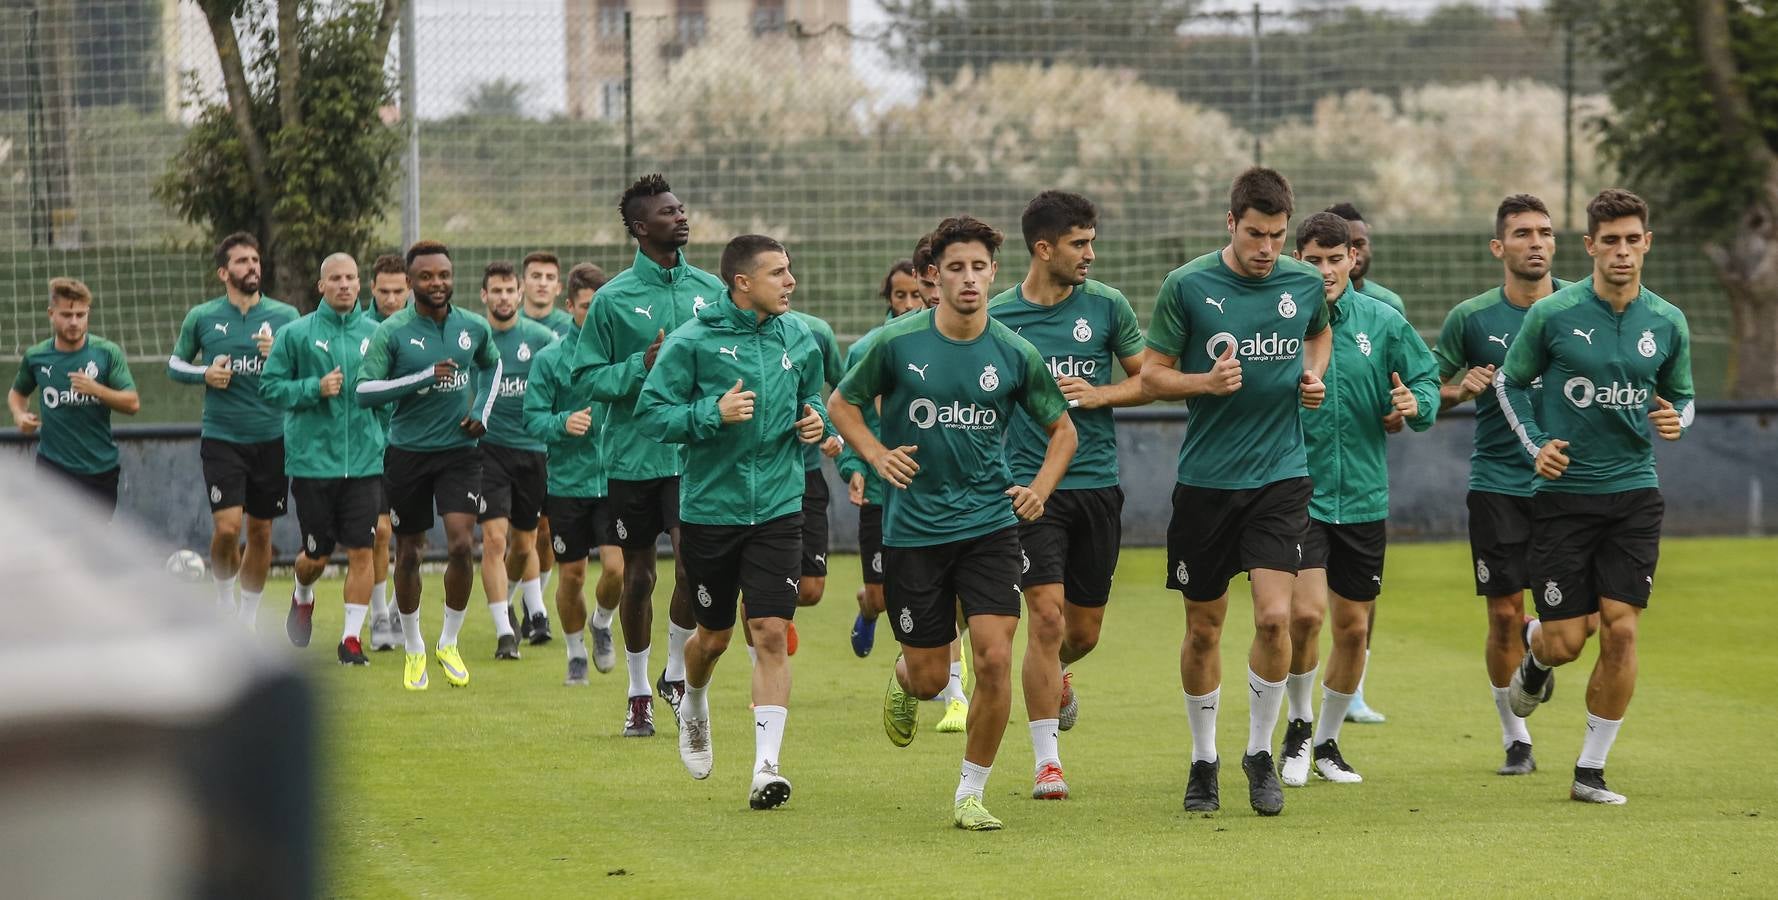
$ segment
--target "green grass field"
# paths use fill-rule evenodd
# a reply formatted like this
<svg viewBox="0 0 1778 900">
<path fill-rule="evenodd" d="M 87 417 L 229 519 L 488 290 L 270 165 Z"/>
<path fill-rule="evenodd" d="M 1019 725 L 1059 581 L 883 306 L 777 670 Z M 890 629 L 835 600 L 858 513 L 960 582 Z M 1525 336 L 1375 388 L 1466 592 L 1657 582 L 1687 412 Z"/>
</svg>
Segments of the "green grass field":
<svg viewBox="0 0 1778 900">
<path fill-rule="evenodd" d="M 1224 811 L 1189 817 L 1180 808 L 1190 743 L 1176 667 L 1183 619 L 1179 598 L 1161 589 L 1161 551 L 1125 552 L 1099 651 L 1076 667 L 1081 723 L 1061 741 L 1072 800 L 1043 804 L 1029 799 L 1032 757 L 1018 698 L 985 802 L 1008 826 L 1001 833 L 962 834 L 948 824 L 963 739 L 931 731 L 939 709 L 928 703 L 914 745 L 898 751 L 882 735 L 880 699 L 895 649 L 886 626 L 870 659 L 855 659 L 846 643 L 857 582 L 856 557 L 838 557 L 824 605 L 804 611 L 782 768 L 796 790 L 784 809 L 754 813 L 745 802 L 752 754 L 746 657 L 738 643 L 717 669 L 711 697 L 717 766 L 710 780 L 695 783 L 679 764 L 671 715 L 658 704 L 656 738 L 622 739 L 624 665 L 585 688 L 563 688 L 563 642 L 527 649 L 521 662 L 492 662 L 493 633 L 478 586 L 462 642 L 473 684 L 453 691 L 435 671 L 428 693 L 401 691 L 399 654 L 374 654 L 370 669 L 339 668 L 332 657 L 339 626 L 339 581 L 321 583 L 315 641 L 306 654 L 322 694 L 321 843 L 326 893 L 344 897 L 435 897 L 659 895 L 880 896 L 910 892 L 942 896 L 1155 895 L 1210 889 L 1228 895 L 1767 895 L 1778 885 L 1778 785 L 1772 773 L 1770 688 L 1778 682 L 1778 655 L 1770 651 L 1778 540 L 1668 540 L 1652 607 L 1642 622 L 1640 687 L 1609 765 L 1610 785 L 1631 797 L 1625 808 L 1570 803 L 1566 788 L 1584 728 L 1583 692 L 1593 653 L 1559 672 L 1556 698 L 1529 721 L 1542 771 L 1525 778 L 1496 777 L 1502 746 L 1481 660 L 1483 608 L 1469 593 L 1467 548 L 1457 543 L 1392 547 L 1366 696 L 1389 723 L 1346 727 L 1341 746 L 1366 783 L 1288 789 L 1284 815 L 1262 820 L 1248 810 L 1238 764 L 1248 711 L 1240 700 L 1250 620 L 1237 597 L 1226 629 L 1225 686 L 1233 686 L 1221 723 Z M 287 581 L 268 587 L 263 637 L 280 641 Z M 441 599 L 437 577 L 427 579 L 425 632 L 436 639 Z M 664 589 L 652 667 L 657 675 L 665 653 Z"/>
</svg>

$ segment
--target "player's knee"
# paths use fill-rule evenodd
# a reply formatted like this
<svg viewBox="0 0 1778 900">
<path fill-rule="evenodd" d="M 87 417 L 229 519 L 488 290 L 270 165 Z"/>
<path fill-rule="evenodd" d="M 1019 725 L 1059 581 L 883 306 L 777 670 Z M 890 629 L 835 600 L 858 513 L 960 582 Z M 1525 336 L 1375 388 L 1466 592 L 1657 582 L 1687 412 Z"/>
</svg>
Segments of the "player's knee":
<svg viewBox="0 0 1778 900">
<path fill-rule="evenodd" d="M 1633 651 L 1636 642 L 1638 621 L 1635 617 L 1625 616 L 1610 621 L 1604 622 L 1599 631 L 1601 652 L 1619 654 Z"/>
<path fill-rule="evenodd" d="M 1350 621 L 1340 621 L 1335 624 L 1332 635 L 1335 644 L 1350 648 L 1364 646 L 1368 630 L 1368 620 L 1364 617 L 1357 617 Z"/>
<path fill-rule="evenodd" d="M 756 653 L 783 656 L 787 650 L 787 620 L 777 618 L 765 617 L 748 621 Z"/>
<path fill-rule="evenodd" d="M 447 536 L 446 551 L 449 558 L 453 561 L 468 561 L 473 553 L 473 540 L 468 533 Z"/>
<path fill-rule="evenodd" d="M 921 699 L 934 699 L 947 687 L 949 680 L 948 668 L 933 667 L 925 669 L 917 669 L 910 667 L 908 671 L 908 689 L 912 695 Z M 978 671 L 978 684 L 981 677 Z"/>
<path fill-rule="evenodd" d="M 1053 607 L 1033 605 L 1029 610 L 1029 633 L 1031 641 L 1045 646 L 1055 646 L 1063 639 L 1064 621 L 1061 610 Z"/>
<path fill-rule="evenodd" d="M 218 523 L 214 530 L 214 543 L 232 547 L 239 544 L 241 536 L 241 529 L 239 521 L 224 523 Z"/>
<path fill-rule="evenodd" d="M 1490 643 L 1503 644 L 1520 639 L 1518 634 L 1523 625 L 1523 615 L 1515 610 L 1495 605 L 1490 605 L 1488 616 Z"/>
<path fill-rule="evenodd" d="M 1255 609 L 1254 626 L 1257 638 L 1268 641 L 1285 640 L 1288 636 L 1287 632 L 1290 622 L 1290 610 L 1286 607 L 1278 609 Z"/>
<path fill-rule="evenodd" d="M 1188 618 L 1187 639 L 1193 651 L 1204 652 L 1214 650 L 1218 645 L 1222 628 L 1221 621 L 1205 617 Z"/>
<path fill-rule="evenodd" d="M 804 576 L 799 580 L 797 604 L 806 607 L 818 605 L 824 594 L 825 578 L 813 576 Z"/>
<path fill-rule="evenodd" d="M 699 628 L 695 636 L 700 649 L 709 657 L 715 657 L 721 655 L 728 649 L 734 633 L 732 628 L 721 631 L 711 631 Z"/>
<path fill-rule="evenodd" d="M 1012 652 L 1009 644 L 995 644 L 990 646 L 974 647 L 972 660 L 976 670 L 976 679 L 978 684 L 985 682 L 998 683 L 1010 673 Z"/>
<path fill-rule="evenodd" d="M 1319 636 L 1325 622 L 1325 612 L 1317 608 L 1292 608 L 1289 627 L 1293 640 L 1303 641 L 1312 640 Z"/>
<path fill-rule="evenodd" d="M 1096 626 L 1080 624 L 1067 626 L 1064 636 L 1064 641 L 1074 652 L 1076 656 L 1084 655 L 1095 649 L 1100 637 L 1100 629 Z"/>
</svg>

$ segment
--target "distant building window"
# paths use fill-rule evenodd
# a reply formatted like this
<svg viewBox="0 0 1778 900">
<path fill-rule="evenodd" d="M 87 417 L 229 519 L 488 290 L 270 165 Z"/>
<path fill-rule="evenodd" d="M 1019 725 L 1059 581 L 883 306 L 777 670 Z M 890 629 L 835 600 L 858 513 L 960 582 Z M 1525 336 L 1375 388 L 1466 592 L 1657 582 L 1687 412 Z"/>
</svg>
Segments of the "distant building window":
<svg viewBox="0 0 1778 900">
<path fill-rule="evenodd" d="M 598 0 L 596 27 L 598 37 L 602 39 L 619 39 L 623 36 L 626 5 L 625 0 Z"/>
<path fill-rule="evenodd" d="M 706 0 L 676 0 L 676 33 L 678 43 L 685 49 L 701 43 L 705 36 L 707 28 Z"/>
<path fill-rule="evenodd" d="M 626 102 L 626 95 L 624 82 L 620 80 L 609 80 L 601 83 L 601 118 L 608 120 L 618 120 L 624 117 Z"/>
<path fill-rule="evenodd" d="M 786 26 L 785 0 L 754 0 L 752 16 L 752 29 L 756 36 L 784 31 Z"/>
</svg>

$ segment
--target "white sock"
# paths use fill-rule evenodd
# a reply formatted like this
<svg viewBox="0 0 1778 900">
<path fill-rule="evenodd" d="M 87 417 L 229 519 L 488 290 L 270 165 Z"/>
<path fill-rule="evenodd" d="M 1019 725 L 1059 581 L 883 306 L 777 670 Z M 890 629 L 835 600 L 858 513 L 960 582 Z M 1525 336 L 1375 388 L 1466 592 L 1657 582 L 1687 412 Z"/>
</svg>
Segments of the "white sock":
<svg viewBox="0 0 1778 900">
<path fill-rule="evenodd" d="M 951 662 L 948 681 L 945 688 L 939 697 L 947 703 L 954 701 L 967 701 L 961 683 L 961 676 L 962 662 Z"/>
<path fill-rule="evenodd" d="M 509 590 L 506 600 L 509 604 L 518 602 L 520 598 L 521 588 L 521 581 L 509 581 Z"/>
<path fill-rule="evenodd" d="M 571 659 L 587 659 L 587 653 L 585 642 L 585 630 L 579 632 L 567 633 L 566 638 L 567 656 Z"/>
<path fill-rule="evenodd" d="M 525 609 L 530 616 L 543 615 L 548 616 L 544 605 L 542 580 L 538 579 L 531 579 L 518 583 L 523 595 Z"/>
<path fill-rule="evenodd" d="M 1534 644 L 1535 638 L 1542 628 L 1540 619 L 1533 619 L 1528 628 L 1526 655 L 1530 657 L 1533 665 L 1540 669 L 1547 670 L 1551 668 L 1537 659 L 1531 648 Z"/>
<path fill-rule="evenodd" d="M 1512 743 L 1521 741 L 1530 745 L 1531 739 L 1524 718 L 1517 716 L 1512 712 L 1509 699 L 1510 687 L 1491 687 L 1497 712 L 1501 723 L 1503 746 L 1510 747 Z"/>
<path fill-rule="evenodd" d="M 709 717 L 708 702 L 708 683 L 701 687 L 694 687 L 688 681 L 685 693 L 682 698 L 680 712 L 681 718 L 686 719 L 707 721 Z"/>
<path fill-rule="evenodd" d="M 1622 724 L 1622 720 L 1607 720 L 1589 712 L 1587 719 L 1587 729 L 1577 766 L 1584 768 L 1602 769 L 1606 766 L 1607 757 Z"/>
<path fill-rule="evenodd" d="M 551 569 L 541 572 L 539 582 L 539 592 L 540 596 L 547 593 L 553 577 L 554 569 Z"/>
<path fill-rule="evenodd" d="M 746 649 L 751 665 L 757 666 L 757 649 L 752 645 L 746 645 Z"/>
<path fill-rule="evenodd" d="M 991 766 L 978 766 L 965 759 L 962 763 L 960 780 L 954 800 L 959 801 L 969 796 L 973 796 L 979 800 L 984 794 L 986 785 L 991 772 Z"/>
<path fill-rule="evenodd" d="M 756 727 L 756 755 L 753 771 L 757 772 L 764 765 L 778 766 L 788 710 L 783 706 L 763 705 L 754 707 L 753 714 Z"/>
<path fill-rule="evenodd" d="M 696 631 L 692 628 L 683 628 L 669 621 L 668 632 L 668 656 L 664 676 L 667 681 L 685 681 L 684 652 L 685 643 Z"/>
<path fill-rule="evenodd" d="M 637 652 L 626 651 L 626 663 L 628 671 L 628 696 L 648 696 L 652 694 L 648 673 L 649 647 Z"/>
<path fill-rule="evenodd" d="M 1217 760 L 1216 741 L 1217 716 L 1220 695 L 1220 687 L 1204 695 L 1184 695 L 1192 740 L 1192 762 L 1204 761 L 1213 762 Z"/>
<path fill-rule="evenodd" d="M 1047 763 L 1060 765 L 1058 743 L 1059 721 L 1056 717 L 1029 721 L 1029 728 L 1034 754 L 1035 768 L 1040 769 Z"/>
<path fill-rule="evenodd" d="M 237 605 L 237 598 L 236 593 L 237 579 L 234 575 L 225 579 L 221 578 L 214 579 L 218 609 L 233 611 Z"/>
<path fill-rule="evenodd" d="M 257 614 L 262 598 L 263 592 L 250 592 L 243 589 L 240 593 L 239 619 L 251 629 L 256 625 Z"/>
<path fill-rule="evenodd" d="M 488 604 L 488 609 L 495 626 L 497 637 L 502 637 L 514 634 L 509 619 L 510 602 L 506 601 Z"/>
<path fill-rule="evenodd" d="M 1250 702 L 1250 726 L 1246 752 L 1249 755 L 1260 752 L 1270 752 L 1272 736 L 1284 697 L 1284 681 L 1268 682 L 1250 669 L 1248 675 L 1249 691 L 1254 694 Z"/>
<path fill-rule="evenodd" d="M 403 633 L 406 653 L 411 654 L 424 654 L 427 648 L 422 635 L 420 621 L 420 613 L 417 609 L 414 613 L 398 613 Z"/>
<path fill-rule="evenodd" d="M 1323 685 L 1322 718 L 1317 722 L 1312 743 L 1317 746 L 1327 741 L 1337 739 L 1347 711 L 1351 705 L 1355 695 L 1341 693 Z"/>
<path fill-rule="evenodd" d="M 441 635 L 436 646 L 440 647 L 455 646 L 458 640 L 458 636 L 466 615 L 466 610 L 456 610 L 446 607 L 443 613 L 443 624 L 441 630 Z"/>
<path fill-rule="evenodd" d="M 342 643 L 348 637 L 357 637 L 361 633 L 365 619 L 369 612 L 369 605 L 345 604 L 345 621 L 341 639 Z"/>
<path fill-rule="evenodd" d="M 1287 676 L 1286 683 L 1287 714 L 1289 720 L 1311 722 L 1315 721 L 1311 697 L 1311 693 L 1314 682 L 1315 669 L 1302 673 L 1292 673 Z"/>
<path fill-rule="evenodd" d="M 387 617 L 393 612 L 389 607 L 387 599 L 387 582 L 373 583 L 370 596 L 369 608 L 373 617 Z"/>
<path fill-rule="evenodd" d="M 592 614 L 590 623 L 591 627 L 599 629 L 610 629 L 616 610 L 614 609 L 606 609 L 595 606 Z"/>
<path fill-rule="evenodd" d="M 302 606 L 312 606 L 315 601 L 315 594 L 313 584 L 302 584 L 300 581 L 296 583 L 294 591 L 294 599 L 296 604 Z"/>
<path fill-rule="evenodd" d="M 1361 671 L 1359 684 L 1354 694 L 1362 695 L 1364 689 L 1364 685 L 1368 672 L 1371 655 L 1371 650 L 1367 647 L 1365 652 L 1364 667 Z"/>
</svg>

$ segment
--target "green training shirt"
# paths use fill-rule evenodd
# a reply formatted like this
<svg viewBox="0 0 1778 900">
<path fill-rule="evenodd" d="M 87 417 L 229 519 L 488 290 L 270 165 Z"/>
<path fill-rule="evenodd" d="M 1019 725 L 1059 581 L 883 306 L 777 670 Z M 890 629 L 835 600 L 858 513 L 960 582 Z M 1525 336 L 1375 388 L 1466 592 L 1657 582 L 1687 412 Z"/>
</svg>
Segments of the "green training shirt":
<svg viewBox="0 0 1778 900">
<path fill-rule="evenodd" d="M 395 405 L 389 428 L 389 445 L 406 450 L 428 452 L 476 445 L 477 441 L 458 427 L 465 417 L 487 424 L 493 402 L 491 387 L 499 381 L 502 363 L 487 322 L 477 314 L 450 305 L 442 323 L 420 314 L 412 304 L 379 325 L 361 363 L 355 395 L 360 406 Z M 447 383 L 438 386 L 434 378 L 434 365 L 448 358 L 459 366 Z"/>
<path fill-rule="evenodd" d="M 1100 387 L 1110 383 L 1123 358 L 1140 355 L 1144 341 L 1133 307 L 1121 292 L 1090 278 L 1053 307 L 1025 300 L 1021 283 L 998 295 L 990 304 L 989 315 L 1032 343 L 1043 357 L 1052 380 L 1073 375 Z M 1076 408 L 1070 414 L 1078 435 L 1078 448 L 1058 489 L 1090 489 L 1116 486 L 1119 482 L 1117 436 L 1111 407 L 1087 410 Z M 1014 411 L 1006 439 L 1006 457 L 1015 482 L 1028 484 L 1042 466 L 1049 435 L 1021 411 Z"/>
<path fill-rule="evenodd" d="M 487 430 L 481 442 L 519 450 L 542 452 L 546 449 L 544 443 L 531 436 L 525 426 L 523 409 L 529 375 L 532 371 L 536 354 L 557 340 L 557 335 L 541 322 L 518 315 L 513 327 L 503 331 L 490 328 L 501 363 L 500 382 L 494 392 L 492 411 L 486 422 Z"/>
<path fill-rule="evenodd" d="M 1067 412 L 1066 402 L 1035 346 L 990 317 L 983 334 L 968 342 L 953 341 L 938 332 L 932 309 L 907 314 L 881 327 L 863 359 L 843 378 L 839 391 L 847 401 L 863 409 L 882 397 L 880 435 L 886 447 L 916 446 L 913 458 L 919 468 L 908 488 L 887 490 L 882 537 L 886 546 L 908 548 L 930 546 L 982 536 L 1018 523 L 1005 491 L 1015 483 L 1004 458 L 1003 441 L 1015 407 L 1021 408 L 1038 424 L 1048 426 Z"/>
<path fill-rule="evenodd" d="M 1247 490 L 1308 473 L 1299 409 L 1303 341 L 1326 330 L 1328 317 L 1319 270 L 1291 257 L 1280 258 L 1266 278 L 1254 279 L 1236 273 L 1224 263 L 1220 249 L 1202 256 L 1169 273 L 1159 291 L 1146 344 L 1157 352 L 1177 358 L 1177 370 L 1198 375 L 1210 371 L 1217 357 L 1231 344 L 1242 365 L 1242 386 L 1229 396 L 1203 395 L 1189 399 L 1186 435 L 1179 454 L 1178 483 L 1222 490 Z"/>
<path fill-rule="evenodd" d="M 535 317 L 521 304 L 521 316 L 526 320 L 540 324 L 548 328 L 556 339 L 561 339 L 572 333 L 578 333 L 572 314 L 559 307 L 552 307 L 548 313 L 541 317 Z"/>
<path fill-rule="evenodd" d="M 265 361 L 258 348 L 256 336 L 261 333 L 271 334 L 301 316 L 297 308 L 265 296 L 243 313 L 223 295 L 195 306 L 186 314 L 168 364 L 169 377 L 180 383 L 205 385 L 202 420 L 203 437 L 237 443 L 258 443 L 280 439 L 283 428 L 283 411 L 262 397 L 260 378 Z M 228 388 L 216 389 L 204 384 L 204 373 L 213 359 L 224 354 L 232 374 Z"/>
<path fill-rule="evenodd" d="M 821 354 L 821 375 L 824 383 L 828 388 L 837 387 L 846 370 L 845 358 L 841 353 L 832 328 L 824 319 L 793 309 L 786 314 L 803 324 L 816 342 Z M 823 456 L 818 445 L 803 445 L 803 459 L 805 471 L 819 470 Z"/>
<path fill-rule="evenodd" d="M 94 396 L 72 391 L 69 375 L 80 370 L 108 388 L 119 390 L 137 389 L 121 347 L 110 341 L 88 333 L 79 349 L 68 351 L 57 350 L 53 337 L 27 348 L 11 388 L 20 394 L 37 396 L 40 422 L 38 454 L 41 458 L 71 472 L 92 475 L 108 472 L 119 467 L 119 456 L 111 425 L 111 409 Z"/>
<path fill-rule="evenodd" d="M 1688 428 L 1694 413 L 1689 330 L 1683 312 L 1645 287 L 1620 315 L 1594 292 L 1591 276 L 1535 303 L 1525 316 L 1520 337 L 1514 341 L 1495 380 L 1496 395 L 1524 452 L 1534 459 L 1542 445 L 1555 437 L 1568 441 L 1569 468 L 1557 479 L 1536 478 L 1536 492 L 1603 494 L 1658 487 L 1652 444 L 1653 428 L 1648 418 L 1658 396 L 1671 402 Z M 1530 386 L 1540 376 L 1546 388 L 1534 399 Z"/>
<path fill-rule="evenodd" d="M 864 495 L 867 506 L 880 506 L 884 503 L 886 484 L 873 468 L 848 444 L 844 447 L 836 461 L 836 468 L 842 481 L 848 483 L 853 473 L 863 474 L 865 480 Z M 882 329 L 879 325 L 859 338 L 847 351 L 845 366 L 846 373 L 850 373 L 867 354 Z M 881 437 L 880 422 L 876 404 L 872 402 L 861 406 L 861 412 L 865 425 L 872 434 Z"/>
<path fill-rule="evenodd" d="M 547 449 L 547 491 L 552 496 L 579 498 L 602 498 L 607 496 L 607 485 L 600 449 L 600 436 L 607 413 L 606 405 L 591 396 L 590 388 L 584 381 L 576 383 L 570 376 L 570 364 L 579 330 L 571 329 L 567 334 L 538 353 L 533 360 L 523 407 L 527 430 L 533 439 L 545 442 Z M 587 408 L 592 421 L 587 432 L 577 437 L 566 434 L 566 424 L 569 414 Z"/>
<path fill-rule="evenodd" d="M 1407 314 L 1404 301 L 1397 293 L 1372 279 L 1365 279 L 1362 285 L 1357 288 L 1360 292 L 1374 299 L 1380 300 L 1391 307 L 1405 318 Z"/>
<path fill-rule="evenodd" d="M 1507 300 L 1503 288 L 1497 287 L 1460 303 L 1447 315 L 1434 350 L 1441 381 L 1447 381 L 1470 368 L 1492 366 L 1499 370 L 1516 335 L 1520 334 L 1528 307 L 1518 307 Z M 1475 432 L 1468 489 L 1523 497 L 1532 495 L 1536 479 L 1531 463 L 1506 420 L 1493 389 L 1476 396 Z M 1534 398 L 1542 392 L 1541 379 L 1529 386 Z M 1569 282 L 1554 279 L 1555 290 L 1565 288 Z"/>
</svg>

